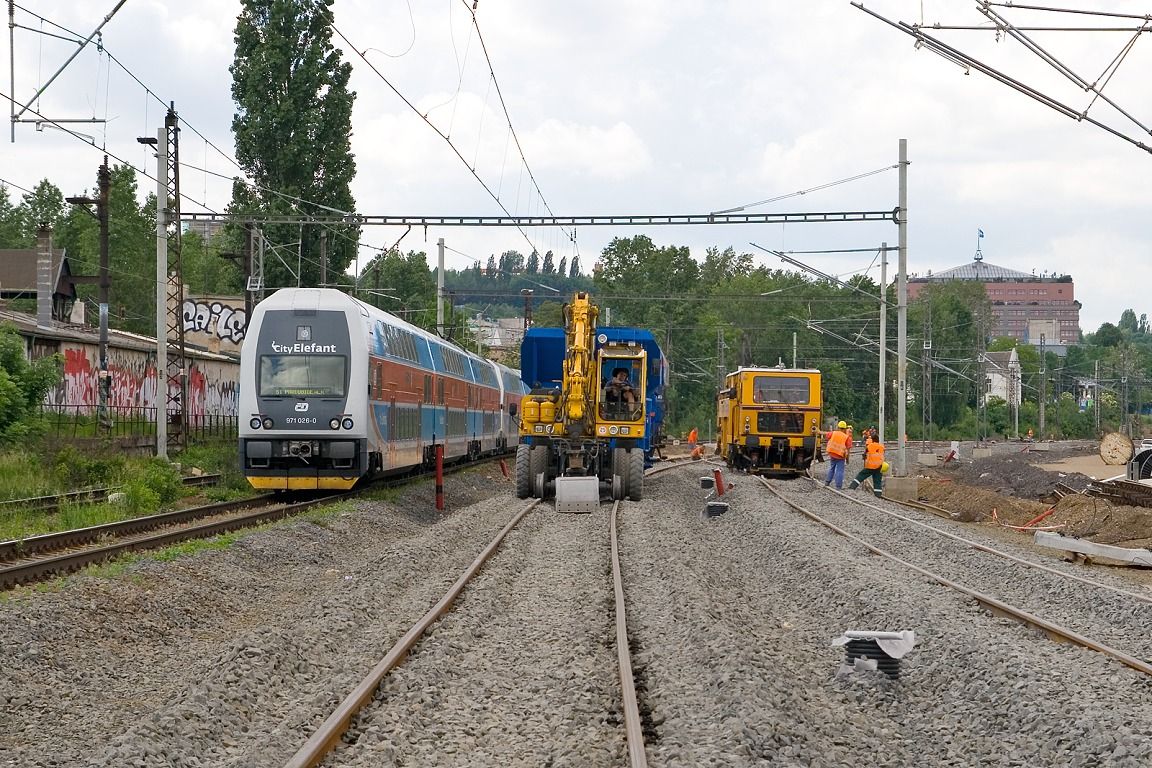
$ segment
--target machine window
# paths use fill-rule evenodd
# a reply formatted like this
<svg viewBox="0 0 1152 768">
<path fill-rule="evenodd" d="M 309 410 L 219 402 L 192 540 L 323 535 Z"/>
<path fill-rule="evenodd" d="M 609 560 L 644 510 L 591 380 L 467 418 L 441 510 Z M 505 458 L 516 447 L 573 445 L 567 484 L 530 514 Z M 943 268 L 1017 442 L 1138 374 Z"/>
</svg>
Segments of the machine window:
<svg viewBox="0 0 1152 768">
<path fill-rule="evenodd" d="M 346 357 L 330 355 L 263 355 L 260 359 L 259 384 L 258 388 L 260 397 L 341 397 L 345 396 L 346 368 Z"/>
<path fill-rule="evenodd" d="M 800 434 L 804 433 L 804 412 L 772 412 L 762 412 L 757 414 L 757 431 L 761 433 L 768 433 L 777 434 L 786 433 Z"/>
<path fill-rule="evenodd" d="M 753 403 L 762 403 L 806 404 L 810 402 L 810 380 L 805 377 L 792 377 L 758 376 L 754 378 L 753 393 Z"/>
</svg>

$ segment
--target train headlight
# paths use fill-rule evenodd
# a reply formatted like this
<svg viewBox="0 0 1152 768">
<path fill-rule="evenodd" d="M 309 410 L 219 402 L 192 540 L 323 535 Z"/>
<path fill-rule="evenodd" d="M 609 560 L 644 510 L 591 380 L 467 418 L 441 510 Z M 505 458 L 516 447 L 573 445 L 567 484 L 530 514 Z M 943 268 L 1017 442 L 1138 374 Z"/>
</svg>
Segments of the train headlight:
<svg viewBox="0 0 1152 768">
<path fill-rule="evenodd" d="M 598 433 L 602 435 L 606 434 L 608 432 L 607 431 L 606 427 L 602 426 L 601 425 L 598 429 Z"/>
<path fill-rule="evenodd" d="M 538 424 L 534 426 L 534 432 L 539 433 L 544 433 L 545 431 L 545 426 L 541 424 Z"/>
<path fill-rule="evenodd" d="M 625 426 L 621 426 L 618 432 L 622 435 L 626 435 L 630 434 L 630 427 Z"/>
<path fill-rule="evenodd" d="M 340 419 L 335 417 L 330 420 L 329 424 L 330 428 L 334 430 L 339 429 L 340 425 Z"/>
<path fill-rule="evenodd" d="M 260 429 L 262 425 L 261 419 L 258 417 L 253 417 L 250 421 L 250 428 L 254 430 Z"/>
<path fill-rule="evenodd" d="M 620 429 L 616 426 L 611 426 L 609 429 L 609 433 L 612 435 L 617 435 Z"/>
<path fill-rule="evenodd" d="M 354 425 L 353 419 L 349 417 L 345 417 L 341 422 L 341 426 L 346 430 L 351 430 Z"/>
<path fill-rule="evenodd" d="M 262 421 L 262 425 L 264 429 L 272 429 L 274 425 L 273 420 L 269 417 L 264 417 Z"/>
</svg>

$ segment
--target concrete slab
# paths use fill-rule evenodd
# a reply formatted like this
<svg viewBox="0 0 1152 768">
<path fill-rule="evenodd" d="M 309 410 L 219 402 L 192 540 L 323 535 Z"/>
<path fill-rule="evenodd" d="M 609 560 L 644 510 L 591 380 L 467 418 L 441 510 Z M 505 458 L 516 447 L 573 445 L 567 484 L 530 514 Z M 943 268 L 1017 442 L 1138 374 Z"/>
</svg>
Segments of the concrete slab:
<svg viewBox="0 0 1152 768">
<path fill-rule="evenodd" d="M 883 497 L 899 501 L 918 501 L 918 477 L 900 477 L 886 476 L 883 483 Z"/>
<path fill-rule="evenodd" d="M 1037 531 L 1034 536 L 1034 542 L 1039 545 L 1064 551 L 1078 553 L 1090 557 L 1099 557 L 1144 566 L 1152 565 L 1152 552 L 1146 549 L 1127 548 L 1101 544 L 1073 537 L 1061 536 L 1057 533 Z"/>
<path fill-rule="evenodd" d="M 939 458 L 936 453 L 920 453 L 917 458 L 918 464 L 925 466 L 936 466 Z"/>
<path fill-rule="evenodd" d="M 972 451 L 972 458 L 974 459 L 990 458 L 992 455 L 992 448 L 974 448 Z"/>
</svg>

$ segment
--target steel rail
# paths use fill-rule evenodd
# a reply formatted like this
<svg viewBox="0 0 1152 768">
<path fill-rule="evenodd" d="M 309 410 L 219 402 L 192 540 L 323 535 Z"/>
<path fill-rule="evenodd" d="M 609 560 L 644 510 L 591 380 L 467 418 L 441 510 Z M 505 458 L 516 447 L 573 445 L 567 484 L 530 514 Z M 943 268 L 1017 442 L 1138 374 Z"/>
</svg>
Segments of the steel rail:
<svg viewBox="0 0 1152 768">
<path fill-rule="evenodd" d="M 296 503 L 276 505 L 272 508 L 243 514 L 209 523 L 185 527 L 149 536 L 127 539 L 113 543 L 49 557 L 19 562 L 0 568 L 0 588 L 7 588 L 63 573 L 67 573 L 86 566 L 106 561 L 127 552 L 159 548 L 190 539 L 208 537 L 288 517 L 306 509 L 328 503 L 348 494 L 344 492 Z"/>
<path fill-rule="evenodd" d="M 446 613 L 463 589 L 500 545 L 506 536 L 525 515 L 541 502 L 534 498 L 516 513 L 434 606 L 417 621 L 308 739 L 283 768 L 314 768 L 328 755 L 346 732 L 353 717 L 373 698 L 378 687 L 389 672 L 401 663 L 411 649 L 433 623 Z"/>
<path fill-rule="evenodd" d="M 25 538 L 0 542 L 0 562 L 9 561 L 31 555 L 83 545 L 107 537 L 122 537 L 215 515 L 244 510 L 254 506 L 267 506 L 273 497 L 269 494 L 235 501 L 217 503 L 81 528 L 42 534 Z"/>
<path fill-rule="evenodd" d="M 1152 603 L 1152 595 L 1142 594 L 1076 574 L 1069 573 L 1007 553 L 989 546 L 940 529 L 921 521 L 882 508 L 866 501 L 855 498 L 841 491 L 828 489 L 860 505 L 880 512 L 888 516 L 926 529 L 982 552 L 1002 558 L 1018 564 L 1122 595 L 1147 603 Z M 909 502 L 885 499 L 895 503 L 921 509 L 944 519 L 952 519 L 950 511 L 940 507 L 922 502 Z"/>
<path fill-rule="evenodd" d="M 62 503 L 87 502 L 97 502 L 106 500 L 109 494 L 117 491 L 120 486 L 111 486 L 86 489 L 59 494 L 0 501 L 0 513 L 9 512 L 19 509 L 28 509 L 38 511 L 50 511 L 58 509 Z M 198 487 L 204 485 L 212 485 L 218 483 L 222 476 L 221 474 L 204 474 L 206 475 L 182 477 L 181 482 L 186 486 Z"/>
<path fill-rule="evenodd" d="M 1105 654 L 1142 673 L 1152 676 L 1152 665 L 1125 652 L 1099 642 L 983 593 L 909 562 L 894 554 L 880 548 L 806 509 L 787 498 L 762 478 L 758 478 L 768 490 L 789 507 L 873 553 L 905 567 L 943 586 L 966 595 L 996 614 L 1012 619 L 1041 630 L 1051 639 L 1069 642 Z"/>
<path fill-rule="evenodd" d="M 642 724 L 631 662 L 623 585 L 620 565 L 617 526 L 617 515 L 620 504 L 618 500 L 612 506 L 610 518 L 611 559 L 615 599 L 616 645 L 622 694 L 622 705 L 630 768 L 646 768 L 647 764 Z"/>
</svg>

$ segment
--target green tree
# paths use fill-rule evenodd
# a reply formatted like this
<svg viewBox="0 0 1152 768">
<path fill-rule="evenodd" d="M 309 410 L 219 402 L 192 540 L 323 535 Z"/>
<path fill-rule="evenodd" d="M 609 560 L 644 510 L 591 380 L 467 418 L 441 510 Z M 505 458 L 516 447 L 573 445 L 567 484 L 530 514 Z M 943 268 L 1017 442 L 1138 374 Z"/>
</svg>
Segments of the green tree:
<svg viewBox="0 0 1152 768">
<path fill-rule="evenodd" d="M 1123 332 L 1134 333 L 1138 331 L 1138 321 L 1134 310 L 1128 309 L 1123 310 L 1117 327 Z"/>
<path fill-rule="evenodd" d="M 1100 326 L 1096 333 L 1092 335 L 1092 344 L 1099 347 L 1114 347 L 1121 343 L 1123 336 L 1120 328 L 1115 325 L 1106 322 Z"/>
<path fill-rule="evenodd" d="M 137 182 L 135 170 L 127 164 L 111 166 L 108 210 L 110 287 L 109 300 L 112 325 L 136 333 L 155 334 L 155 248 L 154 197 L 142 207 L 137 202 Z M 71 263 L 77 274 L 98 275 L 100 261 L 98 224 L 89 211 L 91 207 L 70 206 L 58 229 L 56 242 L 66 248 Z M 85 284 L 79 288 L 80 295 L 93 302 L 98 299 L 98 286 Z M 98 196 L 97 190 L 88 190 L 82 195 L 94 199 Z"/>
<path fill-rule="evenodd" d="M 8 326 L 0 326 L 0 438 L 7 442 L 17 441 L 27 436 L 34 427 L 32 419 L 48 391 L 59 383 L 62 365 L 59 355 L 43 357 L 30 363 L 25 356 L 23 339 L 15 328 Z"/>
<path fill-rule="evenodd" d="M 332 46 L 332 0 L 243 0 L 235 31 L 232 95 L 238 107 L 233 122 L 237 160 L 258 187 L 257 191 L 238 182 L 234 184 L 232 210 L 254 210 L 275 214 L 302 213 L 331 216 L 333 211 L 354 212 L 355 202 L 350 188 L 356 169 L 350 143 L 352 106 L 356 95 L 348 87 L 352 65 L 341 61 L 341 52 Z M 265 282 L 268 287 L 317 284 L 320 277 L 320 226 L 279 225 L 266 227 L 265 236 L 284 253 L 265 259 Z M 359 230 L 351 225 L 327 226 L 328 274 L 342 274 L 356 257 Z M 299 263 L 299 275 L 292 275 Z"/>
<path fill-rule="evenodd" d="M 46 223 L 55 230 L 67 213 L 64 197 L 59 188 L 46 179 L 35 186 L 31 192 L 23 195 L 20 211 L 23 232 L 28 245 L 34 242 L 35 234 L 42 223 Z"/>
<path fill-rule="evenodd" d="M 583 276 L 580 265 L 579 255 L 574 255 L 571 261 L 568 275 L 572 280 Z"/>
<path fill-rule="evenodd" d="M 550 250 L 545 253 L 541 268 L 541 273 L 547 275 L 555 274 L 557 270 L 556 270 L 553 252 Z"/>
<path fill-rule="evenodd" d="M 29 245 L 29 238 L 24 229 L 20 210 L 18 206 L 12 202 L 7 185 L 0 185 L 0 248 L 23 248 Z"/>
<path fill-rule="evenodd" d="M 537 274 L 540 270 L 540 258 L 537 251 L 533 250 L 529 256 L 524 270 L 526 274 Z"/>
</svg>

